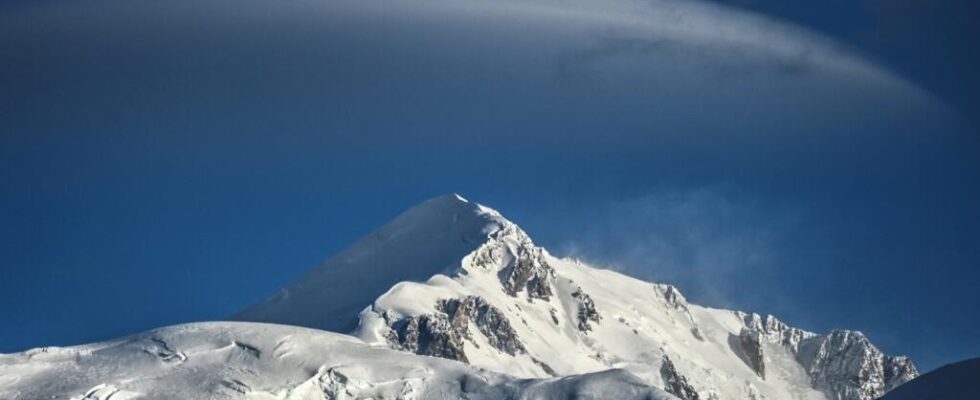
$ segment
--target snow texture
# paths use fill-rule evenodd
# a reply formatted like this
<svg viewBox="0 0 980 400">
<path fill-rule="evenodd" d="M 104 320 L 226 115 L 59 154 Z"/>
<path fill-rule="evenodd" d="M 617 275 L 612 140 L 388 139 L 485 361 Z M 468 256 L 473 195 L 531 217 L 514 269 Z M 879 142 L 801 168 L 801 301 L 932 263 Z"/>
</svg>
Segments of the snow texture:
<svg viewBox="0 0 980 400">
<path fill-rule="evenodd" d="M 0 355 L 0 398 L 7 400 L 67 399 L 82 400 L 179 399 L 329 400 L 354 399 L 605 399 L 670 400 L 672 396 L 645 384 L 622 369 L 550 379 L 520 380 L 474 368 L 463 363 L 367 345 L 354 337 L 305 328 L 259 323 L 215 322 L 171 326 L 108 342 L 67 348 L 40 348 L 17 354 Z"/>
</svg>

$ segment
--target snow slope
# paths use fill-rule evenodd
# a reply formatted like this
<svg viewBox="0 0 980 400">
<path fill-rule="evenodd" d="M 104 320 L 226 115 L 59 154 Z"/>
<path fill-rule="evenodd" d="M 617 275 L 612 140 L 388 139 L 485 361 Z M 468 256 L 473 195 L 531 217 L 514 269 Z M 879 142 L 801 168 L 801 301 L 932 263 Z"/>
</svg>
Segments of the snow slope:
<svg viewBox="0 0 980 400">
<path fill-rule="evenodd" d="M 908 358 L 885 356 L 859 332 L 841 331 L 818 334 L 787 326 L 775 318 L 690 305 L 673 286 L 645 282 L 611 271 L 594 268 L 577 261 L 554 257 L 531 240 L 520 228 L 495 211 L 452 194 L 435 198 L 415 207 L 272 298 L 238 315 L 241 319 L 293 324 L 328 329 L 347 327 L 366 342 L 421 354 L 458 360 L 496 372 L 531 378 L 539 378 L 596 372 L 614 368 L 626 369 L 647 383 L 686 399 L 815 399 L 871 400 L 918 374 Z"/>
<path fill-rule="evenodd" d="M 980 377 L 980 358 L 974 358 L 946 365 L 923 375 L 895 389 L 880 399 L 883 400 L 974 400 L 980 397 L 977 388 L 977 381 Z"/>
<path fill-rule="evenodd" d="M 313 327 L 338 332 L 349 332 L 356 326 L 358 313 L 391 287 L 402 281 L 423 281 L 436 274 L 458 267 L 461 257 L 481 246 L 487 234 L 484 230 L 500 217 L 491 212 L 477 213 L 476 206 L 455 195 L 445 195 L 419 204 L 310 272 L 288 288 L 274 296 L 236 315 L 235 319 L 250 321 L 262 321 Z"/>
<path fill-rule="evenodd" d="M 171 326 L 107 342 L 67 348 L 40 348 L 17 354 L 0 355 L 0 398 L 7 400 L 67 399 L 86 400 L 171 399 L 221 399 L 290 400 L 337 399 L 612 399 L 673 399 L 670 395 L 645 385 L 627 372 L 619 370 L 542 380 L 520 380 L 474 368 L 458 362 L 370 346 L 353 337 L 311 329 L 279 325 L 254 323 L 215 322 Z"/>
</svg>

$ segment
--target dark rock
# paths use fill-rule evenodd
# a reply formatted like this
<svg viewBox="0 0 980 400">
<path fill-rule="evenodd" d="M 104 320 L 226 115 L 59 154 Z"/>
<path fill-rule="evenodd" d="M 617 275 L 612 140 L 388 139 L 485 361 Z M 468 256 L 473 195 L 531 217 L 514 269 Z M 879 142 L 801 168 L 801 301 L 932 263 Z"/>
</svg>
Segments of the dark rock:
<svg viewBox="0 0 980 400">
<path fill-rule="evenodd" d="M 885 356 L 883 360 L 883 364 L 885 387 L 885 391 L 887 392 L 917 377 L 918 373 L 916 368 L 909 357 L 899 356 Z"/>
<path fill-rule="evenodd" d="M 662 288 L 662 294 L 666 304 L 676 309 L 681 310 L 687 310 L 688 308 L 686 300 L 680 292 L 675 286 L 671 285 L 660 285 Z"/>
<path fill-rule="evenodd" d="M 761 336 L 760 332 L 743 327 L 739 334 L 739 344 L 741 351 L 742 358 L 756 373 L 760 378 L 765 379 L 765 364 L 763 347 L 761 341 Z"/>
<path fill-rule="evenodd" d="M 536 358 L 532 357 L 532 361 L 537 365 L 546 373 L 552 376 L 557 376 L 559 375 L 551 366 Z"/>
<path fill-rule="evenodd" d="M 187 356 L 183 352 L 179 352 L 171 348 L 167 342 L 158 338 L 150 338 L 151 345 L 143 349 L 143 352 L 158 357 L 165 362 L 170 362 L 177 361 L 181 362 L 186 360 Z"/>
<path fill-rule="evenodd" d="M 422 315 L 403 318 L 390 325 L 396 339 L 395 343 L 400 349 L 422 355 L 426 355 L 468 362 L 463 346 L 463 335 L 459 332 L 454 330 L 445 315 Z"/>
<path fill-rule="evenodd" d="M 841 330 L 836 330 L 824 335 L 819 335 L 796 328 L 790 327 L 770 315 L 763 317 L 757 314 L 750 314 L 735 312 L 742 320 L 747 330 L 759 333 L 759 339 L 784 346 L 792 352 L 808 374 L 814 387 L 836 400 L 871 400 L 876 399 L 891 389 L 916 377 L 917 371 L 911 360 L 905 357 L 886 356 L 878 349 L 860 332 Z"/>
<path fill-rule="evenodd" d="M 499 277 L 506 293 L 516 297 L 519 292 L 526 291 L 529 300 L 538 299 L 548 301 L 553 294 L 551 282 L 554 278 L 554 270 L 544 259 L 541 249 L 529 244 L 519 246 L 513 260 L 498 273 Z"/>
<path fill-rule="evenodd" d="M 500 310 L 486 302 L 482 297 L 474 296 L 469 296 L 461 300 L 457 299 L 443 300 L 437 306 L 438 310 L 446 313 L 454 331 L 463 333 L 464 337 L 469 338 L 468 331 L 468 326 L 470 322 L 474 323 L 479 331 L 486 337 L 491 346 L 510 355 L 514 355 L 527 352 L 517 334 L 506 317 Z"/>
<path fill-rule="evenodd" d="M 601 321 L 601 317 L 596 309 L 594 302 L 590 296 L 582 291 L 580 287 L 576 291 L 571 294 L 572 298 L 578 303 L 577 318 L 577 325 L 579 330 L 583 332 L 588 332 L 592 330 L 592 322 L 597 324 Z"/>
<path fill-rule="evenodd" d="M 382 314 L 391 330 L 386 335 L 386 339 L 397 348 L 414 353 L 468 362 L 464 349 L 464 341 L 472 340 L 469 330 L 470 322 L 484 335 L 492 347 L 509 355 L 524 354 L 526 350 L 509 321 L 503 313 L 478 296 L 470 296 L 462 299 L 451 299 L 439 301 L 436 306 L 438 313 L 410 316 L 395 320 L 387 313 Z"/>
<path fill-rule="evenodd" d="M 665 391 L 683 400 L 700 400 L 700 397 L 696 390 L 689 384 L 686 378 L 677 371 L 674 365 L 668 356 L 664 355 L 660 370 L 661 377 L 665 385 Z"/>
</svg>

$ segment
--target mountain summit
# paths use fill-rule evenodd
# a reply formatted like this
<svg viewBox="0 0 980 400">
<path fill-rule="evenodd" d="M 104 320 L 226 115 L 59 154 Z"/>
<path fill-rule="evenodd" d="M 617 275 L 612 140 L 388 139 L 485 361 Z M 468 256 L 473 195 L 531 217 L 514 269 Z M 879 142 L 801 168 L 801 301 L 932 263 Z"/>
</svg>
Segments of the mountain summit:
<svg viewBox="0 0 980 400">
<path fill-rule="evenodd" d="M 908 358 L 885 356 L 860 332 L 838 330 L 823 335 L 788 326 L 774 317 L 703 307 L 688 303 L 677 287 L 651 283 L 549 254 L 516 225 L 496 211 L 452 194 L 428 200 L 410 209 L 272 297 L 238 314 L 237 319 L 297 325 L 353 333 L 369 344 L 465 362 L 484 369 L 525 378 L 548 378 L 621 368 L 681 399 L 807 399 L 872 400 L 918 374 Z"/>
<path fill-rule="evenodd" d="M 309 327 L 338 332 L 349 332 L 357 326 L 359 312 L 400 281 L 423 281 L 437 274 L 450 273 L 460 266 L 460 260 L 483 244 L 488 236 L 497 230 L 512 224 L 495 211 L 468 201 L 457 194 L 446 194 L 423 202 L 407 210 L 388 223 L 330 259 L 275 295 L 237 314 L 234 318 L 238 320 L 268 322 Z"/>
</svg>

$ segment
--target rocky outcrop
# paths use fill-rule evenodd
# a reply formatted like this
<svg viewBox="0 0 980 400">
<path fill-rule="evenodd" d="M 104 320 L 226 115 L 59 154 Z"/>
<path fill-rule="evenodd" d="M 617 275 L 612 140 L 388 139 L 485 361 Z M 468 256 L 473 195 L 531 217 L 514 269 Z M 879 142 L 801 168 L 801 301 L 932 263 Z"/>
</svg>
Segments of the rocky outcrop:
<svg viewBox="0 0 980 400">
<path fill-rule="evenodd" d="M 782 344 L 788 348 L 793 352 L 797 352 L 800 343 L 817 335 L 813 333 L 789 326 L 770 315 L 763 317 L 755 313 L 750 314 L 742 312 L 736 311 L 734 312 L 743 322 L 746 328 L 750 329 L 757 332 L 769 342 Z"/>
<path fill-rule="evenodd" d="M 386 338 L 396 348 L 418 354 L 438 357 L 467 362 L 469 361 L 464 353 L 464 335 L 460 332 L 453 329 L 446 315 L 437 314 L 433 315 L 426 314 L 415 316 L 407 317 L 390 322 L 390 331 Z"/>
<path fill-rule="evenodd" d="M 663 299 L 665 306 L 682 314 L 684 319 L 688 320 L 691 326 L 691 333 L 698 340 L 703 341 L 704 337 L 697 322 L 691 313 L 686 299 L 675 286 L 666 284 L 654 284 Z"/>
<path fill-rule="evenodd" d="M 665 386 L 665 391 L 683 400 L 700 400 L 700 397 L 696 390 L 690 385 L 687 379 L 677 371 L 673 363 L 667 355 L 664 354 L 660 370 L 660 374 Z"/>
<path fill-rule="evenodd" d="M 526 291 L 529 300 L 536 299 L 549 300 L 553 293 L 551 284 L 554 274 L 552 269 L 542 258 L 532 256 L 527 249 L 520 248 L 517 256 L 507 267 L 500 271 L 500 278 L 506 292 L 511 296 L 515 296 L 522 291 Z"/>
<path fill-rule="evenodd" d="M 436 306 L 437 313 L 412 316 L 395 319 L 387 312 L 382 315 L 390 329 L 385 339 L 396 348 L 422 355 L 426 355 L 468 362 L 464 347 L 465 341 L 472 340 L 470 326 L 471 322 L 493 348 L 510 355 L 523 354 L 526 350 L 509 321 L 501 311 L 477 296 L 469 296 L 462 299 L 449 299 L 439 301 Z"/>
<path fill-rule="evenodd" d="M 554 270 L 547 262 L 543 256 L 543 250 L 535 246 L 528 240 L 522 241 L 512 251 L 512 258 L 509 264 L 499 271 L 499 276 L 505 292 L 512 296 L 517 296 L 520 291 L 525 291 L 529 300 L 537 299 L 548 301 L 553 294 L 552 282 L 554 281 Z"/>
<path fill-rule="evenodd" d="M 601 320 L 601 316 L 596 309 L 593 299 L 579 288 L 570 295 L 577 302 L 578 306 L 576 320 L 577 318 L 577 327 L 582 332 L 588 332 L 592 330 L 592 323 L 598 324 Z"/>
<path fill-rule="evenodd" d="M 543 249 L 534 245 L 530 237 L 515 225 L 508 222 L 500 224 L 499 229 L 490 234 L 488 240 L 473 253 L 470 259 L 470 264 L 477 268 L 490 271 L 496 271 L 504 291 L 509 295 L 516 297 L 520 292 L 525 292 L 529 301 L 538 300 L 548 301 L 554 294 L 553 283 L 555 279 L 555 273 L 553 269 L 548 263 Z"/>
<path fill-rule="evenodd" d="M 808 374 L 814 387 L 822 391 L 834 400 L 871 400 L 876 399 L 895 387 L 916 377 L 918 373 L 912 362 L 906 357 L 886 356 L 878 349 L 860 332 L 843 330 L 837 330 L 827 334 L 821 335 L 788 326 L 771 315 L 765 317 L 755 314 L 735 312 L 745 325 L 738 341 L 748 364 L 762 366 L 763 353 L 754 354 L 756 340 L 783 345 L 792 352 Z M 763 378 L 765 368 L 755 369 Z M 757 356 L 761 364 L 754 364 Z"/>
<path fill-rule="evenodd" d="M 918 372 L 912 361 L 908 357 L 902 356 L 883 356 L 883 363 L 885 390 L 887 392 L 909 381 L 918 377 Z"/>
<path fill-rule="evenodd" d="M 157 338 L 150 338 L 150 342 L 151 346 L 148 346 L 143 349 L 143 352 L 159 357 L 163 362 L 179 362 L 186 361 L 187 357 L 183 352 L 176 351 L 164 340 Z"/>
<path fill-rule="evenodd" d="M 860 332 L 841 330 L 836 330 L 828 334 L 813 337 L 801 343 L 797 357 L 809 374 L 815 387 L 822 390 L 836 400 L 871 400 L 879 398 L 889 390 L 917 376 L 917 372 L 910 360 L 904 357 L 894 357 L 886 356 L 879 350 Z"/>
<path fill-rule="evenodd" d="M 753 329 L 746 328 L 742 328 L 738 336 L 738 341 L 742 356 L 744 360 L 756 373 L 760 378 L 765 379 L 765 359 L 761 336 L 760 332 Z"/>
<path fill-rule="evenodd" d="M 672 285 L 662 284 L 656 284 L 656 285 L 664 300 L 666 305 L 678 310 L 688 310 L 688 305 L 686 299 L 676 287 Z"/>
<path fill-rule="evenodd" d="M 509 355 L 514 355 L 527 352 L 506 316 L 498 309 L 486 302 L 483 298 L 476 296 L 469 296 L 463 299 L 457 299 L 443 300 L 437 305 L 437 309 L 447 315 L 453 330 L 462 333 L 466 339 L 470 339 L 468 325 L 472 322 L 484 336 L 492 347 Z"/>
</svg>

